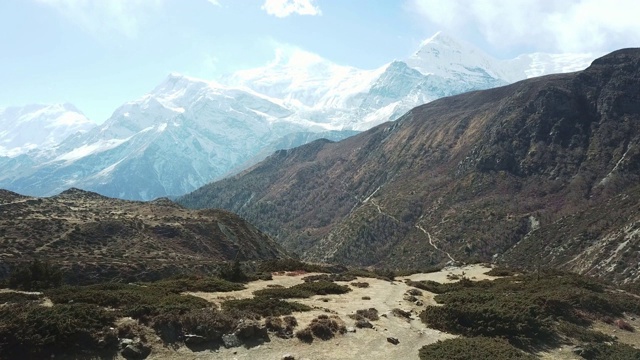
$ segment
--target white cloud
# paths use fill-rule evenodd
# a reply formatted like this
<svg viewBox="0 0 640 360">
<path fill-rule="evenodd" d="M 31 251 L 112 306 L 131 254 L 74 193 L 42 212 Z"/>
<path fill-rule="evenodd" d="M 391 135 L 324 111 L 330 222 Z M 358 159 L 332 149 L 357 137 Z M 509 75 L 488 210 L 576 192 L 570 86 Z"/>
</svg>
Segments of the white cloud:
<svg viewBox="0 0 640 360">
<path fill-rule="evenodd" d="M 269 15 L 273 15 L 281 18 L 286 17 L 292 14 L 307 15 L 315 16 L 316 15 L 321 15 L 321 11 L 319 7 L 314 5 L 314 0 L 265 0 L 265 2 L 262 6 L 261 9 L 265 10 Z"/>
<path fill-rule="evenodd" d="M 156 10 L 162 6 L 164 0 L 35 0 L 36 2 L 50 6 L 57 10 L 62 14 L 87 30 L 94 32 L 102 32 L 117 31 L 127 36 L 134 37 L 137 35 L 140 23 L 150 11 Z"/>
<path fill-rule="evenodd" d="M 206 0 L 210 3 L 215 6 L 216 6 L 220 7 L 221 5 L 219 1 L 217 0 Z"/>
<path fill-rule="evenodd" d="M 460 32 L 478 31 L 490 44 L 498 47 L 519 46 L 531 46 L 565 52 L 572 51 L 584 51 L 601 52 L 623 47 L 638 46 L 640 37 L 640 21 L 637 21 L 637 15 L 640 11 L 640 3 L 636 0 L 564 0 L 560 1 L 518 0 L 503 1 L 499 0 L 409 0 L 410 8 L 416 11 L 432 23 L 447 31 Z"/>
</svg>

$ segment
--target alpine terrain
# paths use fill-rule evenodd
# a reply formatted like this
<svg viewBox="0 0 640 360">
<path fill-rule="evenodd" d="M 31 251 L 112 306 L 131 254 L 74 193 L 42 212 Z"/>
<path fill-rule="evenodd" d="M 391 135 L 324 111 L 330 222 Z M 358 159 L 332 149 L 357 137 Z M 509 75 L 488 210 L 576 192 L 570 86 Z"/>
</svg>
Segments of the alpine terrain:
<svg viewBox="0 0 640 360">
<path fill-rule="evenodd" d="M 640 49 L 623 49 L 599 58 L 584 71 L 538 77 L 497 88 L 443 98 L 411 110 L 396 121 L 383 124 L 337 143 L 322 139 L 294 149 L 281 150 L 239 175 L 210 184 L 179 199 L 180 204 L 195 208 L 218 207 L 234 211 L 274 237 L 281 245 L 308 260 L 347 264 L 415 268 L 442 263 L 494 260 L 524 266 L 553 266 L 623 282 L 640 279 L 640 198 Z M 482 71 L 462 71 L 458 74 L 482 79 Z"/>
<path fill-rule="evenodd" d="M 407 59 L 395 61 L 373 70 L 364 70 L 335 64 L 316 55 L 299 50 L 280 53 L 272 63 L 264 67 L 236 72 L 214 83 L 173 73 L 147 95 L 123 105 L 104 123 L 84 132 L 67 131 L 65 135 L 73 134 L 62 141 L 63 136 L 43 136 L 56 146 L 41 147 L 42 140 L 19 141 L 0 132 L 0 165 L 4 170 L 0 176 L 0 187 L 32 196 L 49 196 L 74 186 L 112 197 L 139 200 L 182 195 L 211 181 L 242 170 L 264 158 L 275 150 L 294 147 L 320 138 L 339 140 L 401 116 L 413 107 L 443 97 L 474 90 L 492 88 L 534 76 L 583 69 L 594 56 L 587 54 L 531 54 L 504 61 L 492 58 L 473 46 L 456 40 L 441 32 L 422 43 L 417 52 Z M 48 129 L 31 116 L 21 123 L 20 134 L 44 133 Z M 18 149 L 33 149 L 26 152 Z"/>
<path fill-rule="evenodd" d="M 72 188 L 55 196 L 44 198 L 29 197 L 0 189 L 0 278 L 4 278 L 10 270 L 20 264 L 41 258 L 64 270 L 66 282 L 77 283 L 95 282 L 104 279 L 136 280 L 155 279 L 181 272 L 203 272 L 217 268 L 221 262 L 233 260 L 264 260 L 289 257 L 273 240 L 236 215 L 222 210 L 187 210 L 165 198 L 149 202 L 139 202 L 108 198 L 95 193 Z"/>
</svg>

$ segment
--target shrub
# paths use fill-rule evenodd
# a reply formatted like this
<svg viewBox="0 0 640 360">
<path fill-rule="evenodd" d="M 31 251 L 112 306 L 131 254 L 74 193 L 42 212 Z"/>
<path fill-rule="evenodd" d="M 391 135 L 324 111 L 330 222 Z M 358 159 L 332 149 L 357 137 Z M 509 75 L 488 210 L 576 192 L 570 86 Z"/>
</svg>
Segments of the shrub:
<svg viewBox="0 0 640 360">
<path fill-rule="evenodd" d="M 537 357 L 523 352 L 514 347 L 507 342 L 502 340 L 483 337 L 475 337 L 473 338 L 462 338 L 450 339 L 423 346 L 419 351 L 419 358 L 422 360 L 472 360 L 482 359 L 503 360 L 523 359 L 521 360 L 535 360 Z"/>
<path fill-rule="evenodd" d="M 373 321 L 379 320 L 378 312 L 377 309 L 373 308 L 368 308 L 370 309 L 364 309 L 358 310 L 357 309 L 356 314 L 352 314 L 348 316 L 354 320 L 367 319 Z"/>
<path fill-rule="evenodd" d="M 64 304 L 70 302 L 92 304 L 117 309 L 127 316 L 146 321 L 150 317 L 167 312 L 175 312 L 182 313 L 192 310 L 210 307 L 212 305 L 204 299 L 189 295 L 179 295 L 173 292 L 173 287 L 144 286 L 112 283 L 113 284 L 105 284 L 75 287 L 67 286 L 50 290 L 45 293 L 54 303 Z"/>
<path fill-rule="evenodd" d="M 493 268 L 487 272 L 485 272 L 486 275 L 498 277 L 513 276 L 517 274 L 518 273 L 514 270 L 509 268 L 503 267 L 495 267 Z"/>
<path fill-rule="evenodd" d="M 588 360 L 636 360 L 640 359 L 640 350 L 634 348 L 626 344 L 615 343 L 611 344 L 600 343 L 596 344 L 588 344 L 583 347 L 581 357 Z"/>
<path fill-rule="evenodd" d="M 245 282 L 249 281 L 249 277 L 247 275 L 243 270 L 241 264 L 239 260 L 235 260 L 232 265 L 224 264 L 221 267 L 219 274 L 222 279 L 232 282 Z"/>
<path fill-rule="evenodd" d="M 431 283 L 420 282 L 420 287 L 439 292 L 435 300 L 444 306 L 428 306 L 421 314 L 421 320 L 439 330 L 470 336 L 506 337 L 513 345 L 526 346 L 532 343 L 553 340 L 562 329 L 555 325 L 559 320 L 583 326 L 588 325 L 592 318 L 601 318 L 621 315 L 623 311 L 632 311 L 638 307 L 640 301 L 624 294 L 608 292 L 603 284 L 597 281 L 577 275 L 557 272 L 547 272 L 539 280 L 537 276 L 527 275 L 497 279 L 493 281 L 466 282 L 438 285 Z M 573 335 L 587 338 L 600 336 L 592 333 L 576 333 Z"/>
<path fill-rule="evenodd" d="M 270 317 L 265 318 L 265 325 L 268 330 L 274 332 L 278 337 L 285 338 L 289 338 L 293 337 L 293 332 L 294 328 L 298 325 L 297 320 L 292 316 L 285 316 L 284 319 L 279 317 Z"/>
<path fill-rule="evenodd" d="M 581 326 L 564 321 L 560 321 L 557 327 L 558 332 L 574 339 L 576 339 L 582 342 L 595 342 L 597 343 L 614 341 L 613 337 L 600 332 L 587 329 Z"/>
<path fill-rule="evenodd" d="M 310 328 L 308 326 L 307 328 L 297 331 L 295 335 L 301 341 L 307 343 L 312 343 L 314 339 L 313 334 Z"/>
<path fill-rule="evenodd" d="M 356 276 L 349 274 L 319 274 L 307 276 L 302 279 L 304 282 L 325 281 L 331 281 L 329 282 L 337 281 L 341 281 L 346 282 L 355 280 Z"/>
<path fill-rule="evenodd" d="M 322 280 L 320 281 L 308 282 L 300 284 L 287 288 L 268 288 L 255 291 L 254 294 L 258 297 L 265 297 L 282 299 L 293 298 L 307 298 L 316 295 L 343 294 L 352 290 L 349 287 L 344 285 L 339 285 L 332 282 Z"/>
<path fill-rule="evenodd" d="M 618 319 L 614 321 L 614 323 L 619 329 L 631 332 L 633 332 L 635 331 L 634 327 L 624 320 L 622 319 Z"/>
<path fill-rule="evenodd" d="M 351 286 L 359 288 L 368 288 L 370 284 L 367 282 L 353 282 L 352 281 Z"/>
<path fill-rule="evenodd" d="M 214 277 L 185 276 L 187 277 L 173 278 L 167 279 L 151 283 L 146 283 L 141 285 L 161 289 L 167 292 L 175 293 L 188 292 L 227 292 L 245 289 L 243 285 L 226 280 Z"/>
<path fill-rule="evenodd" d="M 329 317 L 329 316 L 323 314 L 312 320 L 312 322 L 304 329 L 296 333 L 296 335 L 301 341 L 308 342 L 312 342 L 314 336 L 320 339 L 325 340 L 331 339 L 338 333 L 342 334 L 346 333 L 346 328 L 340 318 L 336 316 Z"/>
<path fill-rule="evenodd" d="M 0 294 L 0 304 L 11 303 L 19 303 L 19 304 L 32 302 L 37 301 L 41 299 L 41 295 L 37 294 L 32 294 L 16 292 L 5 292 Z"/>
<path fill-rule="evenodd" d="M 102 341 L 106 347 L 111 347 L 115 352 L 116 336 L 109 329 L 115 320 L 115 314 L 93 305 L 83 304 L 68 304 L 45 307 L 33 304 L 13 305 L 0 307 L 0 317 L 2 321 L 0 328 L 0 358 L 44 358 L 57 353 L 71 353 L 81 351 L 95 352 L 99 350 L 98 344 Z"/>
<path fill-rule="evenodd" d="M 292 259 L 275 259 L 262 262 L 259 266 L 259 271 L 268 272 L 295 271 L 302 270 L 308 272 L 320 272 L 331 273 L 329 267 L 302 262 L 298 260 Z"/>
<path fill-rule="evenodd" d="M 240 316 L 233 316 L 238 314 L 234 312 L 223 312 L 213 309 L 198 309 L 196 310 L 191 310 L 181 314 L 173 312 L 164 313 L 154 317 L 152 322 L 152 326 L 165 342 L 173 342 L 179 339 L 177 334 L 192 334 L 201 336 L 210 341 L 219 341 L 223 334 L 232 332 L 238 324 Z"/>
<path fill-rule="evenodd" d="M 37 259 L 29 263 L 24 263 L 16 267 L 11 273 L 8 280 L 8 287 L 14 289 L 26 290 L 28 291 L 41 290 L 53 288 L 61 286 L 62 282 L 62 271 L 54 267 L 49 262 L 41 262 Z"/>
<path fill-rule="evenodd" d="M 289 315 L 294 312 L 305 311 L 311 310 L 312 309 L 308 306 L 294 302 L 289 302 L 279 299 L 264 297 L 255 297 L 250 299 L 228 300 L 221 305 L 224 310 L 230 310 L 234 309 L 238 311 L 256 314 L 264 317 L 271 316 L 276 316 Z"/>
</svg>

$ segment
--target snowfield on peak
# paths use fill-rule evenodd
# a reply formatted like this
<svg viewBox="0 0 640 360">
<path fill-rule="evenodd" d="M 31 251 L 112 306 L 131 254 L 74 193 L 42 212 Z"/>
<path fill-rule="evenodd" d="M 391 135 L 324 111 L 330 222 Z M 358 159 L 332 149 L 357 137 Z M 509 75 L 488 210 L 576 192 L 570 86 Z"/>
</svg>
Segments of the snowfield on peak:
<svg viewBox="0 0 640 360">
<path fill-rule="evenodd" d="M 70 104 L 43 105 L 37 104 L 20 107 L 11 107 L 0 109 L 0 156 L 14 157 L 35 149 L 46 149 L 56 145 L 69 136 L 78 132 L 85 132 L 93 128 L 95 124 L 86 118 L 80 111 Z"/>
<path fill-rule="evenodd" d="M 115 197 L 138 200 L 149 200 L 157 197 L 182 195 L 210 182 L 242 170 L 263 159 L 275 150 L 295 147 L 322 138 L 336 141 L 385 122 L 395 120 L 414 107 L 442 97 L 499 86 L 531 77 L 586 68 L 595 56 L 588 54 L 526 54 L 510 60 L 497 60 L 468 44 L 440 32 L 423 42 L 418 50 L 406 60 L 394 60 L 375 69 L 361 69 L 336 64 L 315 54 L 296 49 L 278 52 L 274 61 L 262 67 L 239 71 L 214 81 L 199 79 L 173 73 L 146 95 L 121 105 L 103 125 L 96 126 L 70 105 L 44 106 L 38 105 L 0 110 L 0 166 L 6 171 L 0 175 L 0 187 L 28 195 L 43 196 L 54 194 L 73 186 Z"/>
</svg>

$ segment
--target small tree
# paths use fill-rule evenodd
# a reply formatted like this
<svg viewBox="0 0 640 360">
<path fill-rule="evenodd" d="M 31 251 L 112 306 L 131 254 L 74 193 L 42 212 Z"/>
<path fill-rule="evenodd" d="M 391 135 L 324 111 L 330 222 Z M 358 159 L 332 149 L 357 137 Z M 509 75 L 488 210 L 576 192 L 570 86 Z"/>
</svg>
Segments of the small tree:
<svg viewBox="0 0 640 360">
<path fill-rule="evenodd" d="M 58 269 L 54 267 L 49 263 L 40 261 L 36 259 L 29 263 L 24 263 L 16 267 L 11 273 L 8 282 L 9 288 L 31 291 L 34 290 L 41 290 L 58 287 L 62 284 L 62 272 Z"/>
</svg>

